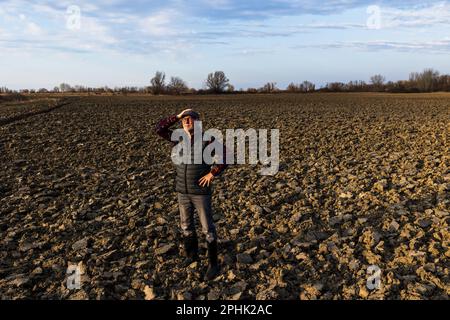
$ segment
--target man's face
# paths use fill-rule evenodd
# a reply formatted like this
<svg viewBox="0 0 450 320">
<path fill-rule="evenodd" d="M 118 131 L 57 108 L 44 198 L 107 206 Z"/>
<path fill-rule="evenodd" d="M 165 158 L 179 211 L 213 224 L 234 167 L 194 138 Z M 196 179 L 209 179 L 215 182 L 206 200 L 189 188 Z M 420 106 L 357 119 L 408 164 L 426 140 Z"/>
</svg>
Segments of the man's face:
<svg viewBox="0 0 450 320">
<path fill-rule="evenodd" d="M 182 118 L 182 122 L 183 128 L 187 133 L 193 133 L 194 129 L 194 121 L 198 120 L 190 116 L 185 116 L 187 117 Z"/>
</svg>

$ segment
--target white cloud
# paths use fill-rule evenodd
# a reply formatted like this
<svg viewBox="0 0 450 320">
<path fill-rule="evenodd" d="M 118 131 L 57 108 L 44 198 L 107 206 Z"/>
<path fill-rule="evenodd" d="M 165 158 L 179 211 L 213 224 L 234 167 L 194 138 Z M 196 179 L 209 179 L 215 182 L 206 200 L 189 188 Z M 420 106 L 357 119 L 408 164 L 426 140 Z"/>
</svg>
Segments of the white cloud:
<svg viewBox="0 0 450 320">
<path fill-rule="evenodd" d="M 350 23 L 334 23 L 322 22 L 324 23 L 319 23 L 303 24 L 295 26 L 293 27 L 301 30 L 302 29 L 332 29 L 337 30 L 342 29 L 359 29 L 366 28 L 366 24 Z"/>
<path fill-rule="evenodd" d="M 304 44 L 292 47 L 293 49 L 306 48 L 318 48 L 328 50 L 328 49 L 351 48 L 371 51 L 384 50 L 407 51 L 417 52 L 422 51 L 433 53 L 443 53 L 448 54 L 450 51 L 450 39 L 446 38 L 441 40 L 417 41 L 399 41 L 385 40 L 363 41 L 344 41 L 322 44 L 316 44 L 312 45 Z"/>
<path fill-rule="evenodd" d="M 450 52 L 450 40 L 445 39 L 443 40 L 417 41 L 387 41 L 379 40 L 381 41 L 358 42 L 354 42 L 350 44 L 350 45 L 371 50 L 382 49 L 394 49 L 404 51 L 420 51 L 420 50 L 437 53 L 442 52 Z"/>
<path fill-rule="evenodd" d="M 176 31 L 173 25 L 175 20 L 180 16 L 177 11 L 172 9 L 163 10 L 153 15 L 149 16 L 145 18 L 140 22 L 140 26 L 143 32 L 150 35 L 159 37 L 162 36 L 167 36 L 176 34 Z"/>
<path fill-rule="evenodd" d="M 88 10 L 82 11 L 80 29 L 69 30 L 66 23 L 68 18 L 67 12 L 62 6 L 58 9 L 44 2 L 43 3 L 31 5 L 28 3 L 19 0 L 16 2 L 7 1 L 0 14 L 2 17 L 2 22 L 9 21 L 0 26 L 7 29 L 8 34 L 3 33 L 0 45 L 1 50 L 16 51 L 31 50 L 32 52 L 41 51 L 80 52 L 89 52 L 112 51 L 114 46 L 119 42 L 110 28 L 110 24 L 101 18 L 87 13 L 89 11 L 96 10 L 96 6 L 87 6 Z M 14 37 L 7 36 L 14 33 Z"/>
<path fill-rule="evenodd" d="M 325 29 L 329 32 L 351 29 L 366 30 L 365 13 L 360 13 L 362 6 L 355 10 L 356 14 L 363 14 L 350 21 L 342 21 L 351 15 L 341 15 L 336 10 L 332 11 L 333 16 L 331 21 L 325 14 L 321 20 L 320 15 L 315 15 L 315 22 L 293 25 L 301 20 L 284 19 L 285 11 L 279 11 L 279 6 L 284 3 L 289 8 L 302 8 L 306 10 L 292 10 L 288 15 L 296 15 L 300 17 L 315 10 L 317 4 L 313 1 L 269 1 L 259 6 L 253 2 L 243 3 L 231 0 L 198 0 L 188 5 L 180 0 L 172 0 L 167 7 L 158 11 L 158 6 L 147 7 L 153 13 L 145 17 L 146 11 L 127 10 L 123 11 L 117 9 L 125 2 L 121 0 L 98 0 L 93 3 L 86 0 L 75 1 L 81 10 L 81 29 L 69 31 L 66 27 L 66 7 L 74 2 L 70 0 L 63 0 L 59 2 L 45 1 L 33 4 L 29 1 L 17 0 L 6 0 L 0 7 L 0 26 L 10 34 L 14 34 L 14 44 L 17 48 L 30 46 L 30 39 L 38 50 L 45 50 L 46 46 L 51 50 L 84 50 L 88 52 L 108 51 L 144 54 L 157 51 L 162 52 L 169 47 L 173 52 L 202 45 L 214 45 L 233 46 L 243 39 L 258 41 L 263 38 L 271 39 L 277 37 L 295 37 L 301 34 L 313 34 L 316 30 Z M 441 25 L 450 25 L 450 2 L 443 2 L 437 4 L 419 7 L 409 5 L 410 9 L 401 10 L 395 8 L 395 3 L 386 7 L 381 7 L 382 27 L 387 28 L 411 27 L 411 31 L 421 27 Z M 248 12 L 250 16 L 273 14 L 271 19 L 263 21 L 251 19 L 240 25 L 225 12 L 238 8 L 241 16 Z M 317 10 L 321 12 L 326 8 L 352 8 L 351 4 L 365 5 L 362 1 L 344 0 L 327 1 Z M 130 4 L 130 9 L 142 8 Z M 246 50 L 247 55 L 253 54 L 252 50 Z M 217 23 L 216 17 L 222 21 Z M 396 47 L 391 43 L 390 48 Z M 330 43 L 330 47 L 337 44 Z M 1 49 L 5 47 L 0 43 Z M 375 50 L 377 44 L 373 43 Z M 359 40 L 364 41 L 364 36 Z"/>
<path fill-rule="evenodd" d="M 421 7 L 409 9 L 400 9 L 389 7 L 381 7 L 381 27 L 384 28 L 411 27 L 421 27 L 443 25 L 450 25 L 450 3 L 445 2 L 441 2 L 425 7 Z"/>
<path fill-rule="evenodd" d="M 114 44 L 118 41 L 113 35 L 112 37 L 110 30 L 103 24 L 99 20 L 94 18 L 84 17 L 81 22 L 80 35 L 81 39 L 89 40 L 95 43 Z M 74 32 L 77 33 L 77 31 Z"/>
<path fill-rule="evenodd" d="M 55 9 L 55 8 L 45 4 L 39 3 L 38 4 L 34 4 L 32 5 L 33 11 L 37 13 L 38 14 L 43 14 L 50 18 L 51 19 L 60 19 L 65 13 L 65 11 Z"/>
<path fill-rule="evenodd" d="M 39 36 L 43 34 L 43 32 L 42 30 L 36 23 L 32 22 L 27 22 L 26 24 L 25 33 L 32 36 Z"/>
</svg>

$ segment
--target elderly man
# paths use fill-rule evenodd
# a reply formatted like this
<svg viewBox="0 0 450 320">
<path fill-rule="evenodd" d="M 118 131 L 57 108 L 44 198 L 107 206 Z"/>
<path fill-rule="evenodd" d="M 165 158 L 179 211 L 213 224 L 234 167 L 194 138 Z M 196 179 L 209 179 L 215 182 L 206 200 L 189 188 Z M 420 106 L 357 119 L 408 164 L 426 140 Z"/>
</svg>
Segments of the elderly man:
<svg viewBox="0 0 450 320">
<path fill-rule="evenodd" d="M 195 208 L 199 216 L 203 232 L 206 238 L 208 253 L 209 265 L 205 276 L 205 280 L 211 280 L 218 276 L 220 270 L 217 255 L 217 237 L 216 230 L 212 216 L 211 201 L 211 183 L 226 167 L 226 163 L 212 166 L 205 163 L 204 161 L 200 164 L 194 164 L 194 152 L 191 152 L 191 162 L 186 164 L 176 164 L 176 190 L 178 194 L 178 198 L 182 231 L 183 235 L 184 249 L 186 257 L 186 263 L 190 263 L 198 260 L 198 242 L 195 228 L 194 209 Z M 165 139 L 175 144 L 171 139 L 172 133 L 171 127 L 181 120 L 183 128 L 192 145 L 194 144 L 194 122 L 200 120 L 199 114 L 190 108 L 177 115 L 173 115 L 161 120 L 156 126 L 156 133 Z M 203 150 L 212 141 L 202 143 Z M 223 147 L 223 156 L 226 154 L 225 147 Z"/>
</svg>

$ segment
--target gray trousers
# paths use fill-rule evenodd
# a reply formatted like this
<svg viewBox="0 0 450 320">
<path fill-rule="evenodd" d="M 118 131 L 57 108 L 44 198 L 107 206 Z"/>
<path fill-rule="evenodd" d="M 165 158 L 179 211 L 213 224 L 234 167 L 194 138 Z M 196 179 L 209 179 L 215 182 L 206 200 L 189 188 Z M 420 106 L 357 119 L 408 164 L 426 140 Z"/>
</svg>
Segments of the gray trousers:
<svg viewBox="0 0 450 320">
<path fill-rule="evenodd" d="M 178 198 L 180 214 L 181 226 L 183 236 L 187 237 L 195 235 L 195 228 L 194 207 L 198 213 L 202 229 L 202 233 L 205 235 L 207 243 L 217 239 L 216 230 L 212 216 L 211 201 L 211 195 L 200 195 L 184 194 L 178 193 Z"/>
</svg>

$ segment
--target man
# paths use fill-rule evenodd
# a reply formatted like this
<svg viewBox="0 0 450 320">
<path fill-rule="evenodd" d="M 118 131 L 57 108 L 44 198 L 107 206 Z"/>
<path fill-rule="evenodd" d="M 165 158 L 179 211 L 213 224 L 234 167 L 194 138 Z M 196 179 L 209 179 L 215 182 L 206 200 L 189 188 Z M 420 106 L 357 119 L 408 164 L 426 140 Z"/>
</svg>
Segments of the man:
<svg viewBox="0 0 450 320">
<path fill-rule="evenodd" d="M 187 265 L 198 260 L 198 241 L 195 229 L 195 222 L 193 212 L 195 208 L 199 216 L 202 227 L 202 231 L 206 237 L 208 252 L 209 265 L 205 276 L 205 280 L 212 280 L 220 273 L 217 256 L 217 237 L 216 230 L 212 216 L 211 201 L 211 183 L 226 167 L 225 160 L 220 164 L 212 166 L 205 163 L 199 164 L 194 164 L 194 148 L 191 148 L 191 160 L 190 164 L 176 164 L 176 190 L 178 193 L 178 198 L 182 233 Z M 194 122 L 200 120 L 199 114 L 191 109 L 186 109 L 177 115 L 173 115 L 161 120 L 156 126 L 156 133 L 165 139 L 171 141 L 172 130 L 169 128 L 181 120 L 183 128 L 191 142 L 192 146 L 194 142 Z M 207 142 L 203 142 L 203 150 L 211 141 Z M 226 153 L 225 146 L 223 152 L 224 158 Z"/>
</svg>

